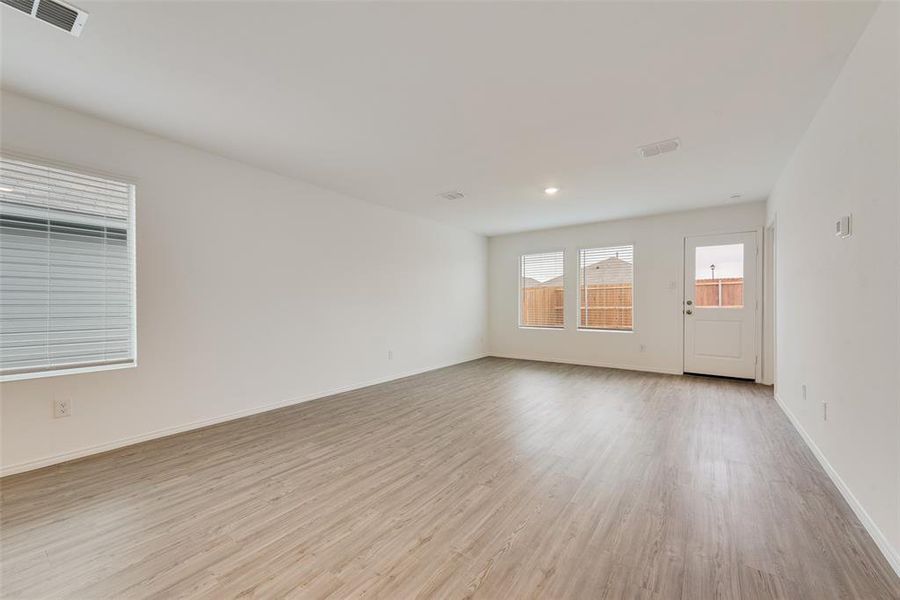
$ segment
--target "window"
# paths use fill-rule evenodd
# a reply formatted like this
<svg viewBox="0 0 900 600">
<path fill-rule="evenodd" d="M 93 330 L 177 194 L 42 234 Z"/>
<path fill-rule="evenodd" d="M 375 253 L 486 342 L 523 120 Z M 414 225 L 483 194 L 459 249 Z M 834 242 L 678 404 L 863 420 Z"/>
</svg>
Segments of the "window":
<svg viewBox="0 0 900 600">
<path fill-rule="evenodd" d="M 726 245 L 700 246 L 696 247 L 695 262 L 695 307 L 704 307 L 743 308 L 743 288 L 744 244 L 728 244 Z"/>
<path fill-rule="evenodd" d="M 31 163 L 3 155 L 0 159 L 0 379 L 10 380 L 135 364 L 134 226 L 134 185 L 109 179 Z"/>
<path fill-rule="evenodd" d="M 579 328 L 588 329 L 631 331 L 633 327 L 633 245 L 626 245 L 579 250 L 579 301 L 580 305 Z"/>
<path fill-rule="evenodd" d="M 564 251 L 522 255 L 520 267 L 520 327 L 564 328 Z"/>
</svg>

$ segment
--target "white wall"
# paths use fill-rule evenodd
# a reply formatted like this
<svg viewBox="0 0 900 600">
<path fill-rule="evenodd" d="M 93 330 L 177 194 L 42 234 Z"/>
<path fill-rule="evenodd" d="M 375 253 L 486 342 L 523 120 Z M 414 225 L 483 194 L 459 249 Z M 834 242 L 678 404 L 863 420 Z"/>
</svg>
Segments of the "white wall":
<svg viewBox="0 0 900 600">
<path fill-rule="evenodd" d="M 900 44 L 900 5 L 893 3 L 880 6 L 776 185 L 768 206 L 769 217 L 776 222 L 777 397 L 812 445 L 875 538 L 900 572 L 900 403 L 900 232 Z M 842 240 L 833 235 L 834 220 L 847 213 L 853 214 L 853 236 Z M 823 421 L 823 401 L 828 403 L 828 419 Z M 802 399 L 801 384 L 807 384 L 807 399 Z"/>
<path fill-rule="evenodd" d="M 137 178 L 137 254 L 138 368 L 6 383 L 2 385 L 2 469 L 11 472 L 136 440 L 329 393 L 483 356 L 486 321 L 486 240 L 480 236 L 353 199 L 152 136 L 8 93 L 2 93 L 2 145 L 6 149 Z M 71 397 L 75 412 L 70 418 L 51 419 L 51 397 Z"/>
<path fill-rule="evenodd" d="M 685 235 L 746 231 L 762 229 L 765 217 L 765 204 L 760 202 L 616 221 L 611 221 L 493 237 L 489 239 L 489 346 L 491 355 L 677 373 L 682 373 L 683 244 Z M 578 248 L 630 243 L 635 245 L 635 267 L 634 332 L 576 331 L 574 301 L 577 288 L 577 269 L 573 268 Z M 566 250 L 566 328 L 561 330 L 519 329 L 518 324 L 518 296 L 519 256 L 524 253 L 561 249 Z"/>
</svg>

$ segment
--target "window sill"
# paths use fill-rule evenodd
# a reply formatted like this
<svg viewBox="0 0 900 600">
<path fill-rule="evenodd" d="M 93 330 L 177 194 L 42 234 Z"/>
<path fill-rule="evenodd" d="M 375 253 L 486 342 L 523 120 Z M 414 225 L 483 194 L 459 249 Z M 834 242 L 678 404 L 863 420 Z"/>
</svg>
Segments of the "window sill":
<svg viewBox="0 0 900 600">
<path fill-rule="evenodd" d="M 133 368 L 137 366 L 136 361 L 130 361 L 128 362 L 91 365 L 79 367 L 52 369 L 11 374 L 0 376 L 0 382 L 8 382 L 60 376 L 67 375 Z"/>
<path fill-rule="evenodd" d="M 564 331 L 567 329 L 564 327 L 554 327 L 546 326 L 548 327 L 536 326 L 525 326 L 519 325 L 518 329 L 523 330 L 527 330 L 550 331 Z"/>
<path fill-rule="evenodd" d="M 635 333 L 633 329 L 628 330 L 620 329 L 612 329 L 590 328 L 584 328 L 580 327 L 576 329 L 579 332 L 607 333 L 613 333 L 630 334 Z"/>
</svg>

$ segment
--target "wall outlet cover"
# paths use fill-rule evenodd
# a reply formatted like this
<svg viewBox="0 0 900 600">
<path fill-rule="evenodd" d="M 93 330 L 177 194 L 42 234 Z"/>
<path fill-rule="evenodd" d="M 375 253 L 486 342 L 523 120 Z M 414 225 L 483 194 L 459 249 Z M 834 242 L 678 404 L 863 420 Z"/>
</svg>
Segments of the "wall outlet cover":
<svg viewBox="0 0 900 600">
<path fill-rule="evenodd" d="M 54 418 L 62 418 L 71 416 L 72 408 L 71 400 L 66 398 L 58 398 L 54 400 L 52 405 Z"/>
</svg>

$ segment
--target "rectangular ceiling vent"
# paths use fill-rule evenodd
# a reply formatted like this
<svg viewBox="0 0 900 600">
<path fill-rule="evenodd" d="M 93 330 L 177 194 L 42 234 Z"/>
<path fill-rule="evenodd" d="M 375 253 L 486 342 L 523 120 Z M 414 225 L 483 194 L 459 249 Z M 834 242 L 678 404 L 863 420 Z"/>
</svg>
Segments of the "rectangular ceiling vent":
<svg viewBox="0 0 900 600">
<path fill-rule="evenodd" d="M 459 191 L 449 191 L 437 195 L 446 200 L 459 200 L 465 197 L 463 193 Z"/>
<path fill-rule="evenodd" d="M 75 36 L 80 36 L 81 32 L 88 17 L 88 13 L 69 4 L 55 0 L 0 0 L 4 4 L 21 11 L 37 19 L 61 29 Z"/>
<path fill-rule="evenodd" d="M 639 147 L 638 150 L 640 154 L 643 158 L 648 158 L 676 150 L 680 147 L 680 141 L 677 137 L 671 139 L 665 140 Z"/>
<path fill-rule="evenodd" d="M 3 3 L 7 5 L 17 9 L 30 15 L 34 7 L 35 0 L 2 0 Z"/>
</svg>

